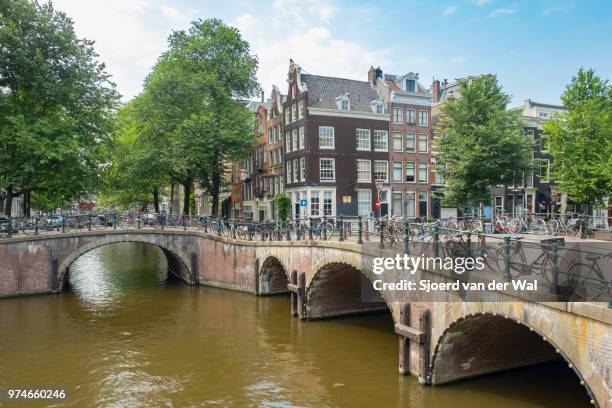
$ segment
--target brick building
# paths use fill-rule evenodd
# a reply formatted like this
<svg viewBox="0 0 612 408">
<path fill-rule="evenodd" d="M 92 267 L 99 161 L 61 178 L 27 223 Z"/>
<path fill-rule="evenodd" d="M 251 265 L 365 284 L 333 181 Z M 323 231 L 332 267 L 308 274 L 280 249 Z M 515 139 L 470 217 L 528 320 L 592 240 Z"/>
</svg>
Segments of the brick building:
<svg viewBox="0 0 612 408">
<path fill-rule="evenodd" d="M 379 67 L 375 70 L 372 66 L 368 72 L 368 80 L 374 84 L 382 96 L 390 116 L 389 127 L 390 140 L 389 153 L 389 160 L 391 168 L 390 181 L 390 190 L 384 195 L 383 205 L 389 204 L 391 214 L 411 218 L 440 218 L 439 200 L 432 200 L 432 185 L 437 181 L 431 143 L 432 136 L 431 119 L 430 121 L 432 94 L 418 82 L 418 74 L 411 72 L 404 75 L 395 75 L 383 74 Z"/>
<path fill-rule="evenodd" d="M 344 215 L 348 216 L 369 215 L 375 211 L 375 201 L 378 194 L 374 181 L 379 180 L 389 190 L 389 116 L 385 109 L 384 100 L 371 82 L 307 74 L 302 72 L 301 67 L 291 60 L 289 66 L 287 100 L 283 103 L 284 121 L 286 191 L 292 203 L 292 216 L 311 217 Z M 302 199 L 306 199 L 305 206 L 299 206 Z"/>
</svg>

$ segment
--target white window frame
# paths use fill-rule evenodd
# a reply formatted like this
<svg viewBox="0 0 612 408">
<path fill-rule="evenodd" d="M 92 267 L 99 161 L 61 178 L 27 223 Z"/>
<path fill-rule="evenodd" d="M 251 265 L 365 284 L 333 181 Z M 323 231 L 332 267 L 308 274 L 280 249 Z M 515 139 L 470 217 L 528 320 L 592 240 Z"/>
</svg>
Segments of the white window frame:
<svg viewBox="0 0 612 408">
<path fill-rule="evenodd" d="M 404 165 L 402 161 L 393 161 L 393 182 L 396 183 L 403 183 L 404 181 Z M 399 180 L 396 179 L 396 165 L 399 165 L 399 171 L 400 169 L 399 176 Z"/>
<path fill-rule="evenodd" d="M 298 107 L 297 118 L 298 120 L 303 118 L 303 110 L 304 106 L 303 99 L 298 101 Z"/>
<path fill-rule="evenodd" d="M 300 149 L 304 149 L 305 145 L 305 133 L 304 126 L 300 126 L 298 130 L 298 143 L 300 147 Z"/>
<path fill-rule="evenodd" d="M 299 168 L 298 159 L 293 159 L 293 179 L 294 183 L 300 182 L 299 181 L 300 176 L 299 173 Z"/>
<path fill-rule="evenodd" d="M 334 182 L 336 181 L 335 164 L 335 159 L 333 158 L 320 158 L 319 161 L 319 178 L 320 182 Z M 330 162 L 331 164 L 332 178 L 324 178 L 322 177 L 323 167 L 323 162 Z M 327 172 L 330 169 L 326 169 Z"/>
<path fill-rule="evenodd" d="M 409 108 L 405 110 L 406 119 L 406 123 L 411 125 L 415 125 L 416 123 L 417 118 L 416 109 L 410 108 Z M 414 119 L 412 122 L 410 121 L 411 113 L 414 113 Z"/>
<path fill-rule="evenodd" d="M 291 134 L 288 130 L 286 133 L 285 131 L 285 146 L 286 144 L 285 151 L 288 153 L 292 151 L 291 148 Z"/>
<path fill-rule="evenodd" d="M 404 147 L 403 140 L 403 134 L 400 132 L 394 132 L 392 138 L 392 150 L 395 152 L 403 152 L 403 145 Z M 395 141 L 396 142 L 398 135 L 399 137 L 399 142 L 400 144 L 399 149 L 396 149 Z"/>
<path fill-rule="evenodd" d="M 299 146 L 298 138 L 297 129 L 293 129 L 292 132 L 292 138 L 293 150 L 296 151 L 300 149 L 300 144 Z"/>
<path fill-rule="evenodd" d="M 419 119 L 418 117 L 419 122 L 419 126 L 423 127 L 427 127 L 428 125 L 428 123 L 429 115 L 427 110 L 419 110 Z M 423 112 L 425 115 L 425 121 L 422 120 L 423 116 Z"/>
<path fill-rule="evenodd" d="M 306 174 L 305 157 L 302 157 L 298 160 L 300 160 L 300 181 L 304 182 L 306 179 Z"/>
<path fill-rule="evenodd" d="M 413 161 L 407 161 L 405 164 L 405 179 L 406 183 L 416 183 L 418 179 L 417 176 L 417 167 L 415 162 Z M 412 164 L 412 168 L 413 174 L 412 173 L 413 179 L 412 181 L 408 181 L 408 175 L 409 165 Z"/>
<path fill-rule="evenodd" d="M 428 148 L 428 135 L 424 133 L 419 133 L 418 138 L 418 153 L 428 153 L 429 149 Z M 425 149 L 423 150 L 421 149 L 422 143 L 422 136 L 424 139 L 424 145 Z"/>
<path fill-rule="evenodd" d="M 401 107 L 394 107 L 393 110 L 393 122 L 397 124 L 402 124 L 403 122 L 403 112 Z"/>
<path fill-rule="evenodd" d="M 291 161 L 287 161 L 286 164 L 286 176 L 287 184 L 293 183 L 292 182 L 292 165 Z"/>
<path fill-rule="evenodd" d="M 381 181 L 384 183 L 388 183 L 389 181 L 389 164 L 388 160 L 375 160 L 374 163 L 374 177 L 375 181 Z M 376 173 L 380 173 L 381 172 L 377 169 L 378 165 L 382 165 L 380 164 L 384 164 L 385 168 L 386 178 L 382 179 L 376 177 Z"/>
<path fill-rule="evenodd" d="M 335 149 L 335 128 L 332 126 L 319 126 L 319 149 L 322 150 L 331 150 Z M 322 145 L 322 130 L 331 130 L 331 146 L 326 146 Z M 329 137 L 329 135 L 325 135 L 323 141 L 324 139 Z"/>
<path fill-rule="evenodd" d="M 374 130 L 374 131 L 373 143 L 374 151 L 381 152 L 388 152 L 388 146 L 389 142 L 388 135 L 388 131 L 384 130 Z M 385 148 L 376 148 L 377 140 L 377 135 L 382 135 L 380 134 L 384 135 Z"/>
<path fill-rule="evenodd" d="M 406 135 L 406 152 L 415 153 L 417 152 L 417 138 L 416 133 L 412 132 L 407 132 Z M 409 142 L 408 144 L 409 139 L 412 135 L 413 148 L 411 149 L 409 149 Z"/>
<path fill-rule="evenodd" d="M 417 179 L 419 183 L 424 184 L 428 183 L 429 177 L 429 167 L 427 163 L 418 163 L 418 177 Z M 425 180 L 421 180 L 422 168 L 420 167 L 425 166 L 425 170 L 424 172 L 425 176 Z"/>
<path fill-rule="evenodd" d="M 357 194 L 358 215 L 363 216 L 369 216 L 372 211 L 372 193 L 371 189 L 358 189 Z M 366 213 L 360 204 L 361 203 L 365 204 L 365 201 L 360 200 L 360 195 L 366 193 L 367 191 L 367 197 L 368 195 L 367 206 L 367 211 Z"/>
<path fill-rule="evenodd" d="M 371 134 L 370 129 L 366 129 L 358 128 L 356 130 L 356 150 L 361 151 L 370 151 L 371 149 Z M 360 138 L 360 132 L 362 137 L 363 136 L 367 133 L 367 148 L 365 147 L 361 147 L 359 146 Z M 361 139 L 362 142 L 365 139 Z"/>
<path fill-rule="evenodd" d="M 358 158 L 356 162 L 357 170 L 357 182 L 371 182 L 372 180 L 372 175 L 371 160 L 359 159 Z M 365 175 L 366 169 L 360 170 L 360 164 L 365 165 L 367 168 L 367 175 Z"/>
</svg>

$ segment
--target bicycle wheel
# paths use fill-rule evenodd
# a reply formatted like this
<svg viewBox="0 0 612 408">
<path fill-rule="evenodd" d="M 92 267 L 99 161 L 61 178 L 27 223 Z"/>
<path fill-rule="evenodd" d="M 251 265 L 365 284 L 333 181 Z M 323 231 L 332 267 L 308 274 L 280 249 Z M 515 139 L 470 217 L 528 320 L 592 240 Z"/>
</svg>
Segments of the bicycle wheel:
<svg viewBox="0 0 612 408">
<path fill-rule="evenodd" d="M 609 292 L 609 283 L 605 281 L 604 277 L 592 265 L 588 265 L 584 263 L 575 263 L 568 269 L 568 279 L 569 287 L 573 289 L 573 295 L 577 296 L 578 300 L 598 301 L 606 291 L 606 287 Z"/>
<path fill-rule="evenodd" d="M 321 239 L 325 236 L 327 240 L 330 240 L 334 235 L 334 227 L 333 223 L 329 222 L 326 222 L 321 225 Z M 322 231 L 325 230 L 325 232 Z"/>
</svg>

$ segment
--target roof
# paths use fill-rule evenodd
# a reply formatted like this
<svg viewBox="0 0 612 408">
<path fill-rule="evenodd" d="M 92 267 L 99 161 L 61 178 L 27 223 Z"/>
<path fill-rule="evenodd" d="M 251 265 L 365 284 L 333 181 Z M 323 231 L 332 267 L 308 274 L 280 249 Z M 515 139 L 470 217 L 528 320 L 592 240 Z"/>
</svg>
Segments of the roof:
<svg viewBox="0 0 612 408">
<path fill-rule="evenodd" d="M 258 111 L 259 106 L 263 105 L 266 110 L 269 110 L 271 106 L 271 102 L 269 101 L 265 102 L 257 101 L 249 101 L 246 106 L 248 109 L 254 112 Z"/>
<path fill-rule="evenodd" d="M 309 95 L 308 102 L 309 106 L 324 108 L 337 109 L 336 98 L 346 95 L 350 102 L 351 111 L 372 112 L 371 103 L 381 98 L 378 92 L 369 82 L 341 78 L 321 76 L 301 73 L 302 83 L 305 85 Z"/>
<path fill-rule="evenodd" d="M 568 110 L 564 106 L 560 105 L 549 104 L 532 101 L 531 99 L 527 99 L 527 103 L 528 102 L 530 106 L 548 108 L 555 109 Z"/>
</svg>

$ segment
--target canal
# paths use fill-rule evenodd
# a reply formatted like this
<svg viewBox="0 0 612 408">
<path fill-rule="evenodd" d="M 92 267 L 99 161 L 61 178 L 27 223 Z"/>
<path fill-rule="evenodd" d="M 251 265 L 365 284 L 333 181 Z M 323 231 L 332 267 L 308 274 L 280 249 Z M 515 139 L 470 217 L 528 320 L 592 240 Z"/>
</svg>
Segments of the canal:
<svg viewBox="0 0 612 408">
<path fill-rule="evenodd" d="M 424 407 L 431 408 L 484 407 L 507 408 L 545 407 L 589 407 L 588 399 L 576 376 L 564 363 L 549 364 L 437 387 L 423 387 L 412 377 L 398 375 L 398 337 L 393 333 L 391 315 L 374 315 L 306 322 L 290 317 L 288 297 L 261 297 L 220 289 L 188 286 L 172 279 L 165 281 L 165 260 L 161 251 L 145 244 L 121 243 L 99 248 L 82 256 L 71 266 L 69 290 L 59 295 L 0 299 L 0 388 L 59 388 L 67 390 L 68 398 L 61 402 L 13 406 L 118 407 L 196 406 L 215 407 Z"/>
</svg>

